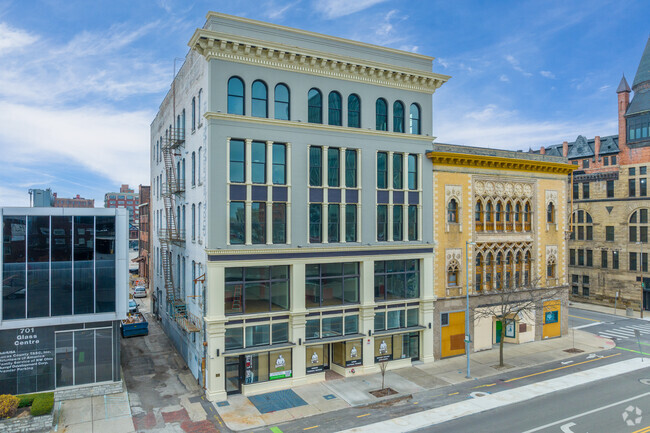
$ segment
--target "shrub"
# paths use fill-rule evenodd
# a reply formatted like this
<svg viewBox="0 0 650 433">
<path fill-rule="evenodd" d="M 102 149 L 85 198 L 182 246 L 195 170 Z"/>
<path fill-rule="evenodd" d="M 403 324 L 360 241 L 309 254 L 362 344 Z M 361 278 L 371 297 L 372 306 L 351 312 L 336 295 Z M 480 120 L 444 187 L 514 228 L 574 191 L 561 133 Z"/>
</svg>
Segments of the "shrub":
<svg viewBox="0 0 650 433">
<path fill-rule="evenodd" d="M 35 394 L 30 394 L 32 395 L 19 395 L 15 396 L 19 399 L 19 402 L 18 407 L 20 408 L 24 407 L 31 406 L 36 396 Z"/>
<path fill-rule="evenodd" d="M 8 394 L 0 395 L 0 418 L 9 418 L 15 415 L 19 403 L 19 399 L 15 396 L 13 396 Z"/>
<path fill-rule="evenodd" d="M 36 416 L 45 415 L 51 413 L 54 403 L 54 393 L 45 393 L 37 394 L 32 403 L 31 408 L 31 415 Z"/>
</svg>

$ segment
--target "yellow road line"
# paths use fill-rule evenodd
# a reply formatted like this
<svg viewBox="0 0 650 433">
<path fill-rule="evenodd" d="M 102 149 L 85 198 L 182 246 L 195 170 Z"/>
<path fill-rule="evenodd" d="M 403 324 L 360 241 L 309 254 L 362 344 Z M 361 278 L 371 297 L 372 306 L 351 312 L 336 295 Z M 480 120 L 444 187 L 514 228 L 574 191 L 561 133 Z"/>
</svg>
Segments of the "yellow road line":
<svg viewBox="0 0 650 433">
<path fill-rule="evenodd" d="M 485 387 L 490 387 L 496 385 L 496 383 L 491 383 L 493 384 L 485 384 L 474 387 L 471 389 L 475 389 Z"/>
<path fill-rule="evenodd" d="M 530 377 L 542 374 L 559 370 L 571 367 L 600 360 L 609 358 L 615 356 L 621 355 L 621 353 L 616 353 L 616 354 L 600 357 L 602 358 L 596 358 L 589 360 L 581 362 L 560 367 L 543 371 L 520 377 L 509 379 L 503 382 L 510 382 Z"/>
<path fill-rule="evenodd" d="M 417 405 L 419 403 L 417 402 L 413 402 L 413 404 Z"/>
<path fill-rule="evenodd" d="M 307 430 L 319 427 L 319 425 L 315 425 L 317 426 L 313 426 L 305 428 L 302 430 Z"/>
<path fill-rule="evenodd" d="M 637 430 L 631 433 L 645 433 L 650 431 L 650 426 L 648 426 L 641 429 Z"/>
<path fill-rule="evenodd" d="M 569 317 L 582 319 L 585 320 L 597 322 L 599 322 L 602 320 L 597 320 L 583 317 L 579 316 L 569 315 Z"/>
<path fill-rule="evenodd" d="M 454 395 L 456 395 L 460 393 L 458 392 L 454 392 L 456 393 L 452 393 L 448 394 L 449 396 Z"/>
<path fill-rule="evenodd" d="M 358 414 L 357 418 L 366 417 L 364 416 L 368 416 L 371 414 L 369 413 L 365 413 L 367 414 L 359 415 Z"/>
</svg>

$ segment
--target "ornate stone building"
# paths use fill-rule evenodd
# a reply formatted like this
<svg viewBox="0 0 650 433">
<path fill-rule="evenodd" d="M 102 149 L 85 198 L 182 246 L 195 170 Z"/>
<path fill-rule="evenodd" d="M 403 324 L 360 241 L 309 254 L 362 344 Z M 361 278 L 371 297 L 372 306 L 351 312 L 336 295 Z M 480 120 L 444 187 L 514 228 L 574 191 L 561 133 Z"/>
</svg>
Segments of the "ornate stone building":
<svg viewBox="0 0 650 433">
<path fill-rule="evenodd" d="M 565 237 L 568 222 L 561 216 L 566 214 L 567 174 L 575 169 L 565 158 L 526 153 L 441 144 L 434 144 L 434 150 L 427 154 L 433 165 L 433 185 L 434 203 L 432 220 L 437 254 L 434 258 L 434 290 L 436 298 L 434 324 L 434 354 L 436 358 L 464 354 L 466 290 L 469 286 L 471 312 L 470 319 L 471 351 L 490 349 L 500 338 L 501 323 L 494 318 L 477 318 L 475 312 L 483 306 L 506 301 L 503 292 L 512 292 L 506 302 L 521 303 L 534 291 L 539 302 L 519 317 L 514 317 L 506 333 L 505 342 L 518 343 L 558 336 L 566 331 L 568 322 L 565 312 L 567 296 L 566 246 Z"/>
<path fill-rule="evenodd" d="M 648 214 L 650 207 L 647 184 L 648 178 L 647 172 L 650 165 L 650 38 L 644 50 L 631 90 L 624 76 L 617 89 L 618 101 L 618 134 L 590 139 L 580 136 L 573 142 L 567 142 L 541 149 L 535 153 L 567 157 L 577 167 L 568 199 L 573 212 L 569 220 L 569 228 L 572 232 L 569 244 L 569 273 L 572 300 L 628 307 L 650 309 L 650 276 L 648 272 Z"/>
</svg>

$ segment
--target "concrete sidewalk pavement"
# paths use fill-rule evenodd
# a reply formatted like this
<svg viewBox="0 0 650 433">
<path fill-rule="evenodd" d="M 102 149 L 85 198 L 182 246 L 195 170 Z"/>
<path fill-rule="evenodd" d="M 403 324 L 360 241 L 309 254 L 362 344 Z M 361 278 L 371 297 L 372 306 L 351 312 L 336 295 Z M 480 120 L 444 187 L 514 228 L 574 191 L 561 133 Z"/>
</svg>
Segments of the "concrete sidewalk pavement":
<svg viewBox="0 0 650 433">
<path fill-rule="evenodd" d="M 296 395 L 303 399 L 306 405 L 262 414 L 246 396 L 238 395 L 229 397 L 227 403 L 216 404 L 218 413 L 229 428 L 238 431 L 268 426 L 354 406 L 361 406 L 381 402 L 387 398 L 375 398 L 370 392 L 381 388 L 381 373 L 332 380 L 291 388 Z M 503 372 L 504 368 L 498 368 L 499 356 L 498 346 L 491 350 L 472 353 L 470 357 L 472 379 L 466 379 L 466 356 L 462 356 L 441 360 L 426 364 L 414 362 L 412 367 L 390 370 L 390 362 L 385 378 L 386 385 L 399 393 L 393 397 L 415 394 L 442 387 L 484 378 Z M 613 341 L 584 331 L 572 330 L 564 337 L 515 345 L 508 344 L 504 345 L 504 359 L 506 371 L 514 370 L 613 348 L 615 346 Z M 582 352 L 574 354 L 565 351 L 574 347 Z"/>
<path fill-rule="evenodd" d="M 631 315 L 628 316 L 625 308 L 620 308 L 615 309 L 612 307 L 594 304 L 575 302 L 570 300 L 569 307 L 579 309 L 602 313 L 616 315 L 623 317 L 630 318 L 640 318 L 640 311 L 634 310 L 631 311 Z M 650 321 L 650 311 L 644 311 L 644 315 L 643 320 Z"/>
</svg>

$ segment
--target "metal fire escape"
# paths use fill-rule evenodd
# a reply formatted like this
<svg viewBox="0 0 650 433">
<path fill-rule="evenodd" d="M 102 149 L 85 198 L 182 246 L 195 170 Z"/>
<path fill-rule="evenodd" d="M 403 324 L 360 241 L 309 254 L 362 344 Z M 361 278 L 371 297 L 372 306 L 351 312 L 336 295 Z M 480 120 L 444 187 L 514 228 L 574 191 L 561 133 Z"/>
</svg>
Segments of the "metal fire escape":
<svg viewBox="0 0 650 433">
<path fill-rule="evenodd" d="M 172 261 L 172 245 L 183 247 L 185 243 L 185 232 L 180 226 L 180 217 L 178 210 L 181 208 L 176 206 L 177 198 L 185 193 L 184 179 L 180 179 L 175 162 L 175 157 L 181 157 L 181 149 L 185 143 L 184 128 L 173 128 L 166 134 L 162 147 L 166 181 L 163 185 L 162 191 L 166 220 L 166 227 L 160 230 L 159 235 L 161 246 L 162 265 L 167 304 L 171 305 L 171 313 L 174 320 L 187 332 L 201 332 L 200 319 L 187 311 L 186 302 L 182 295 L 180 284 L 174 281 Z"/>
</svg>

